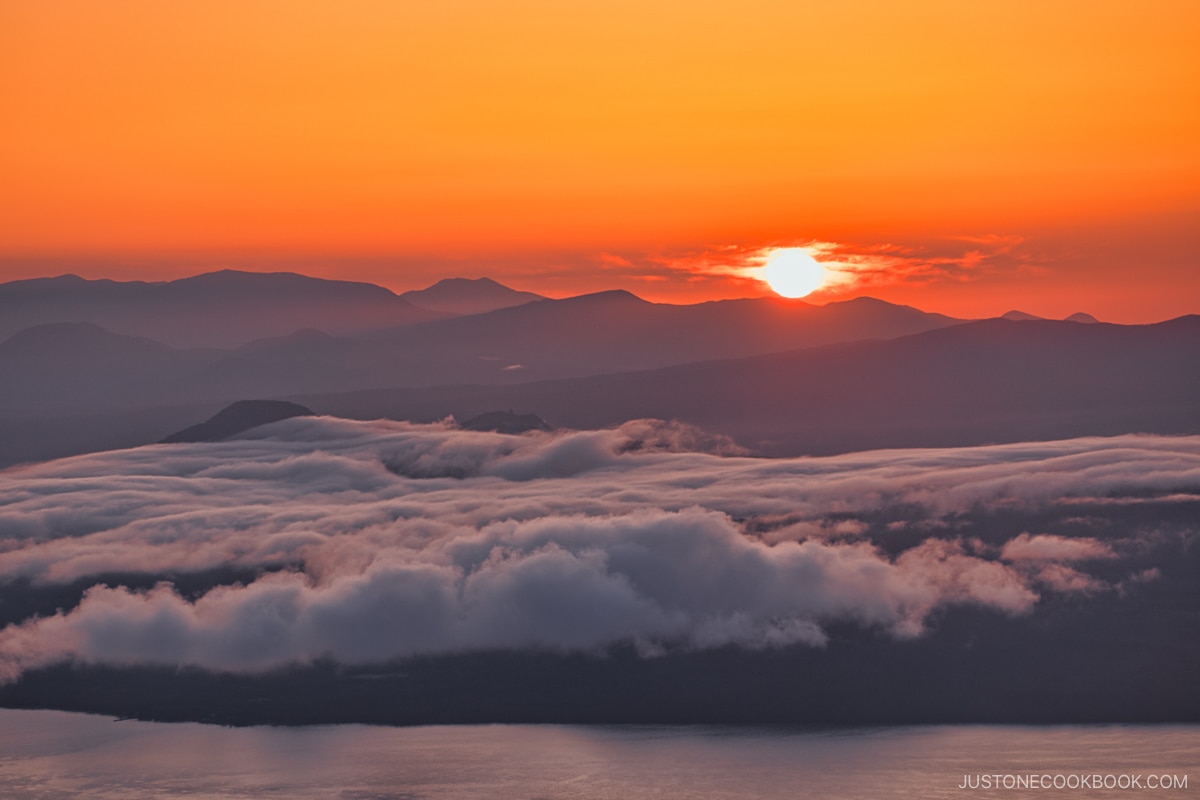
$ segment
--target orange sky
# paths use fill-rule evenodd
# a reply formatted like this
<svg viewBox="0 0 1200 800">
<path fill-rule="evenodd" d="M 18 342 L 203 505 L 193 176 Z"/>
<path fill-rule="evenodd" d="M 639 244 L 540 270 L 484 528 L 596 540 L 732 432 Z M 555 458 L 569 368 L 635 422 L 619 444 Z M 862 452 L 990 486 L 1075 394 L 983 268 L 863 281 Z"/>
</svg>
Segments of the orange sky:
<svg viewBox="0 0 1200 800">
<path fill-rule="evenodd" d="M 91 277 L 170 278 L 218 267 L 289 269 L 413 288 L 450 275 L 490 275 L 513 285 L 557 295 L 621 286 L 647 297 L 680 301 L 757 293 L 762 288 L 727 277 L 739 258 L 767 246 L 829 242 L 829 251 L 878 267 L 851 290 L 967 316 L 1018 308 L 1053 316 L 1085 309 L 1111 320 L 1136 321 L 1200 311 L 1200 5 L 1193 0 L 1124 2 L 1045 0 L 850 1 L 444 0 L 437 2 L 270 0 L 0 0 L 0 280 L 71 271 Z"/>
</svg>

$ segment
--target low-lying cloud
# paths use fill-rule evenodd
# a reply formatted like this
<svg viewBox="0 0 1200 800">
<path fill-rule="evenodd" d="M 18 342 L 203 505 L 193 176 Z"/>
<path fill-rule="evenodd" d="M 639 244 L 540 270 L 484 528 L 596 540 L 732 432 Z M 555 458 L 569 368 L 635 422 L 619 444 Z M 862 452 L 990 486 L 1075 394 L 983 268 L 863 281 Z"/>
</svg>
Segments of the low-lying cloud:
<svg viewBox="0 0 1200 800">
<path fill-rule="evenodd" d="M 1111 547 L 1093 538 L 1078 537 L 1074 538 L 1043 534 L 1034 536 L 1027 533 L 1022 534 L 1005 544 L 1000 556 L 1006 561 L 1057 561 L 1061 562 L 1094 560 L 1112 558 L 1116 556 Z"/>
<path fill-rule="evenodd" d="M 923 635 L 939 608 L 968 604 L 1014 615 L 1030 613 L 1046 594 L 1126 590 L 1146 581 L 1131 574 L 1118 586 L 1086 571 L 1091 563 L 1116 564 L 1121 543 L 1017 528 L 990 545 L 961 531 L 960 515 L 1063 506 L 1074 516 L 1085 499 L 1188 497 L 1200 486 L 1200 437 L 1131 436 L 944 450 L 879 451 L 826 458 L 773 460 L 738 457 L 732 443 L 677 424 L 639 420 L 614 430 L 512 436 L 431 425 L 297 417 L 226 442 L 153 446 L 91 455 L 6 471 L 0 484 L 0 584 L 26 580 L 34 586 L 93 583 L 75 607 L 17 622 L 0 632 L 0 679 L 55 662 L 191 665 L 218 670 L 257 671 L 329 656 L 344 663 L 373 663 L 414 655 L 502 649 L 599 652 L 616 643 L 632 643 L 648 655 L 672 648 L 822 646 L 828 622 L 849 621 L 901 638 Z M 233 566 L 258 576 L 185 598 L 167 579 L 149 591 L 133 591 L 104 576 L 139 574 L 165 577 Z M 889 551 L 889 538 L 915 532 L 920 538 Z"/>
</svg>

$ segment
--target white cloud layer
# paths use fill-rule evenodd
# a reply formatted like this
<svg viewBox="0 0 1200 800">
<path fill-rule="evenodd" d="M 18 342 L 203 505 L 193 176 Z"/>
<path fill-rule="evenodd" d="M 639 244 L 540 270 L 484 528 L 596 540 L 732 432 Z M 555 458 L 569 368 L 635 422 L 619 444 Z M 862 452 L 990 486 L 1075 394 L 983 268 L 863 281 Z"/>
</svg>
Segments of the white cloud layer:
<svg viewBox="0 0 1200 800">
<path fill-rule="evenodd" d="M 0 473 L 0 582 L 24 579 L 40 585 L 87 581 L 112 573 L 180 574 L 227 566 L 270 570 L 246 585 L 219 586 L 191 602 L 165 583 L 146 593 L 94 585 L 76 607 L 0 630 L 0 679 L 13 679 L 26 669 L 61 661 L 192 665 L 221 670 L 263 670 L 325 656 L 347 663 L 371 663 L 410 655 L 501 648 L 597 651 L 616 642 L 634 642 L 649 654 L 663 647 L 822 645 L 827 621 L 852 620 L 903 637 L 921 635 L 932 611 L 951 604 L 972 604 L 1015 615 L 1030 611 L 1043 591 L 1092 593 L 1109 587 L 1077 566 L 1117 555 L 1100 540 L 1016 531 L 999 554 L 949 538 L 929 538 L 891 558 L 862 535 L 867 525 L 854 517 L 889 507 L 915 507 L 929 520 L 986 508 L 1030 507 L 1131 493 L 1186 494 L 1200 488 L 1200 437 L 1131 436 L 944 450 L 879 451 L 833 457 L 771 460 L 715 455 L 735 451 L 729 442 L 677 425 L 636 420 L 617 430 L 514 436 L 399 423 L 297 418 L 259 429 L 246 438 L 217 443 L 162 445 L 78 457 Z"/>
</svg>

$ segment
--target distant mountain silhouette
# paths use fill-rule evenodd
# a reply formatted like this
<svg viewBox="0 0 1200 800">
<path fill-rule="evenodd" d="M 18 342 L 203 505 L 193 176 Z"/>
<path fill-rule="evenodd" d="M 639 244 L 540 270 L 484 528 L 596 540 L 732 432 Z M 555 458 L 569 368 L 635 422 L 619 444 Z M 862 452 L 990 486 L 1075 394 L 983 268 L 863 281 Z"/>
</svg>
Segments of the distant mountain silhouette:
<svg viewBox="0 0 1200 800">
<path fill-rule="evenodd" d="M 298 416 L 313 416 L 314 412 L 301 404 L 276 400 L 244 400 L 231 404 L 206 421 L 169 435 L 163 439 L 161 443 L 202 442 L 218 441 L 259 426 Z"/>
<path fill-rule="evenodd" d="M 485 277 L 476 279 L 458 278 L 445 279 L 425 289 L 406 292 L 400 295 L 401 298 L 416 306 L 434 311 L 464 315 L 483 313 L 545 299 L 542 295 L 529 292 L 517 291 Z"/>
<path fill-rule="evenodd" d="M 1040 320 L 1044 318 L 1017 310 L 1010 310 L 999 318 L 1011 321 L 1021 321 Z"/>
<path fill-rule="evenodd" d="M 388 290 L 371 284 L 319 279 L 291 273 L 254 273 L 225 270 L 162 283 L 86 280 L 75 275 L 0 283 L 0 340 L 21 330 L 45 323 L 80 322 L 94 323 L 118 334 L 148 337 L 179 348 L 234 347 L 255 339 L 283 335 L 304 327 L 341 335 L 441 318 L 447 314 L 414 306 Z"/>
<path fill-rule="evenodd" d="M 38 325 L 18 332 L 0 343 L 0 358 L 27 360 L 33 362 L 48 358 L 60 359 L 70 357 L 82 362 L 115 357 L 126 358 L 164 356 L 173 352 L 173 348 L 148 338 L 115 334 L 95 324 L 65 322 Z"/>
<path fill-rule="evenodd" d="M 114 334 L 92 323 L 50 323 L 23 330 L 0 343 L 0 415 L 21 413 L 40 416 L 57 411 L 70 410 L 93 412 L 145 405 L 158 399 L 162 386 L 184 381 L 216 356 L 203 351 L 183 352 L 146 338 Z"/>
<path fill-rule="evenodd" d="M 1065 318 L 1065 321 L 1088 324 L 1099 323 L 1098 319 L 1090 314 L 1083 312 L 1077 312 Z"/>
<path fill-rule="evenodd" d="M 348 417 L 435 420 L 451 414 L 463 419 L 496 407 L 529 408 L 556 426 L 594 429 L 641 417 L 674 418 L 731 436 L 758 453 L 772 455 L 822 454 L 874 448 L 948 446 L 1140 432 L 1175 434 L 1200 432 L 1200 315 L 1152 325 L 1130 326 L 1043 321 L 984 320 L 887 341 L 851 343 L 748 358 L 697 363 L 656 370 L 507 386 L 459 386 L 371 391 L 302 398 L 318 412 Z"/>
</svg>

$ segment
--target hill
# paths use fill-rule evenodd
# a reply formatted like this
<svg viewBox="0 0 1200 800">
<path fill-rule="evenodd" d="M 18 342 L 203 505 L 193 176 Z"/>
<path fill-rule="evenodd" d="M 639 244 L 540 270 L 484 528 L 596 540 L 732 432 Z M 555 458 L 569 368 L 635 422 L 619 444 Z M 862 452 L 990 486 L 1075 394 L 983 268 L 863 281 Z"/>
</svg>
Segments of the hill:
<svg viewBox="0 0 1200 800">
<path fill-rule="evenodd" d="M 207 420 L 167 436 L 162 443 L 203 442 L 218 441 L 263 425 L 299 416 L 312 416 L 313 412 L 304 406 L 286 401 L 266 400 L 242 400 L 229 405 Z"/>
</svg>

